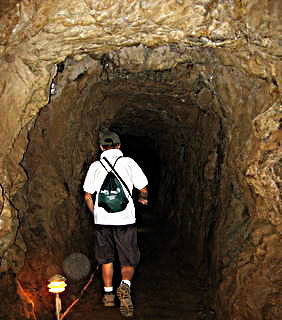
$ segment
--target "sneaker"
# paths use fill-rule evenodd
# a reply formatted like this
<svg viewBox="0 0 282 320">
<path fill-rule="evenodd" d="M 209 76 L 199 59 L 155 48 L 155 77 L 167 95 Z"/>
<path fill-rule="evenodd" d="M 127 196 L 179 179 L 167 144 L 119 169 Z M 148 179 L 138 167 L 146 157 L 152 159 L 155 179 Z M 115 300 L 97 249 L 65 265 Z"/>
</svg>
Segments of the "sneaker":
<svg viewBox="0 0 282 320">
<path fill-rule="evenodd" d="M 105 307 L 114 307 L 115 305 L 115 295 L 111 292 L 109 293 L 105 293 L 103 297 L 102 301 Z"/>
<path fill-rule="evenodd" d="M 133 305 L 130 293 L 130 288 L 127 284 L 123 283 L 121 283 L 117 290 L 117 295 L 120 301 L 120 309 L 121 315 L 125 317 L 129 317 L 133 316 Z"/>
</svg>

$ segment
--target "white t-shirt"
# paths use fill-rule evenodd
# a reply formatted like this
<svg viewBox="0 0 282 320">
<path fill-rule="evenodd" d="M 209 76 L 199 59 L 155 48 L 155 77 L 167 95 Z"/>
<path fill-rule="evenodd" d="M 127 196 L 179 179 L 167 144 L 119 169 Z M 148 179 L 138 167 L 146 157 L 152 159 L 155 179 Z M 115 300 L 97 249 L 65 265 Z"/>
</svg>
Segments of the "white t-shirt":
<svg viewBox="0 0 282 320">
<path fill-rule="evenodd" d="M 147 186 L 148 182 L 147 178 L 137 163 L 131 157 L 124 157 L 122 151 L 118 149 L 105 150 L 101 155 L 102 160 L 104 156 L 113 165 L 118 157 L 123 156 L 119 159 L 114 167 L 117 172 L 126 184 L 132 195 L 133 186 L 139 190 Z M 127 206 L 123 211 L 114 213 L 109 213 L 103 208 L 98 206 L 98 197 L 96 197 L 94 208 L 94 218 L 95 224 L 108 225 L 123 225 L 132 224 L 136 222 L 135 213 L 135 209 L 133 201 L 127 190 L 124 187 L 124 191 L 128 198 L 129 202 Z M 92 194 L 96 192 L 98 194 L 108 172 L 105 169 L 99 161 L 95 161 L 90 166 L 85 179 L 83 187 L 84 191 Z M 111 170 L 105 160 L 101 161 L 110 172 Z"/>
</svg>

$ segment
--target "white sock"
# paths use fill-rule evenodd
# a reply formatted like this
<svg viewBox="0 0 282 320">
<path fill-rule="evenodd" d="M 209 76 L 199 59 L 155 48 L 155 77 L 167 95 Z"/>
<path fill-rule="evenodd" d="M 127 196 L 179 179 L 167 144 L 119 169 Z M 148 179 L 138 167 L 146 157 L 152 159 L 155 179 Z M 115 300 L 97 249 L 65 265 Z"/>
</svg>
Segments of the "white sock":
<svg viewBox="0 0 282 320">
<path fill-rule="evenodd" d="M 104 291 L 105 293 L 112 292 L 113 291 L 113 287 L 104 287 Z"/>
<path fill-rule="evenodd" d="M 126 284 L 130 287 L 131 285 L 131 281 L 129 280 L 122 280 L 121 283 L 125 283 Z"/>
</svg>

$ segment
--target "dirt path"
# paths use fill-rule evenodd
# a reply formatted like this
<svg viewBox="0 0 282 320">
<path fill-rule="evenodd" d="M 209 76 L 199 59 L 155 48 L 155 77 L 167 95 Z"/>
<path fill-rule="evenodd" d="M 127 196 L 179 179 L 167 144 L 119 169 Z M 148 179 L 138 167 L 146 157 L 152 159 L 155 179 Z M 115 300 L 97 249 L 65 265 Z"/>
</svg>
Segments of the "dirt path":
<svg viewBox="0 0 282 320">
<path fill-rule="evenodd" d="M 161 319 L 168 320 L 197 320 L 201 319 L 206 320 L 215 319 L 214 315 L 205 311 L 205 291 L 200 288 L 195 272 L 191 266 L 184 264 L 179 252 L 173 248 L 170 239 L 172 235 L 168 228 L 164 227 L 156 229 L 157 224 L 150 221 L 149 225 L 143 222 L 142 227 L 139 228 L 139 243 L 142 257 L 141 262 L 136 272 L 132 287 L 132 296 L 135 307 L 135 316 L 130 319 L 147 320 L 157 320 Z M 101 304 L 102 292 L 102 285 L 100 272 L 97 272 L 94 280 L 85 293 L 79 302 L 65 319 L 74 320 L 109 320 L 122 319 L 118 306 L 113 308 L 106 308 Z"/>
</svg>

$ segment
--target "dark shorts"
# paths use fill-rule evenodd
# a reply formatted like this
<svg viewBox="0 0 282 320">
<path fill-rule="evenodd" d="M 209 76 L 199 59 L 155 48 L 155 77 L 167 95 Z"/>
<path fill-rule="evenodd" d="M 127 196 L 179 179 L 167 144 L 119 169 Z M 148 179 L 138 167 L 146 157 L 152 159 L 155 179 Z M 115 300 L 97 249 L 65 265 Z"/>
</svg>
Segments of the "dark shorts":
<svg viewBox="0 0 282 320">
<path fill-rule="evenodd" d="M 137 242 L 137 228 L 135 224 L 131 225 L 119 226 L 111 226 L 95 225 L 95 256 L 98 264 L 104 264 L 114 262 L 117 255 L 119 262 L 121 266 L 132 266 L 136 267 L 140 260 L 140 253 Z"/>
</svg>

